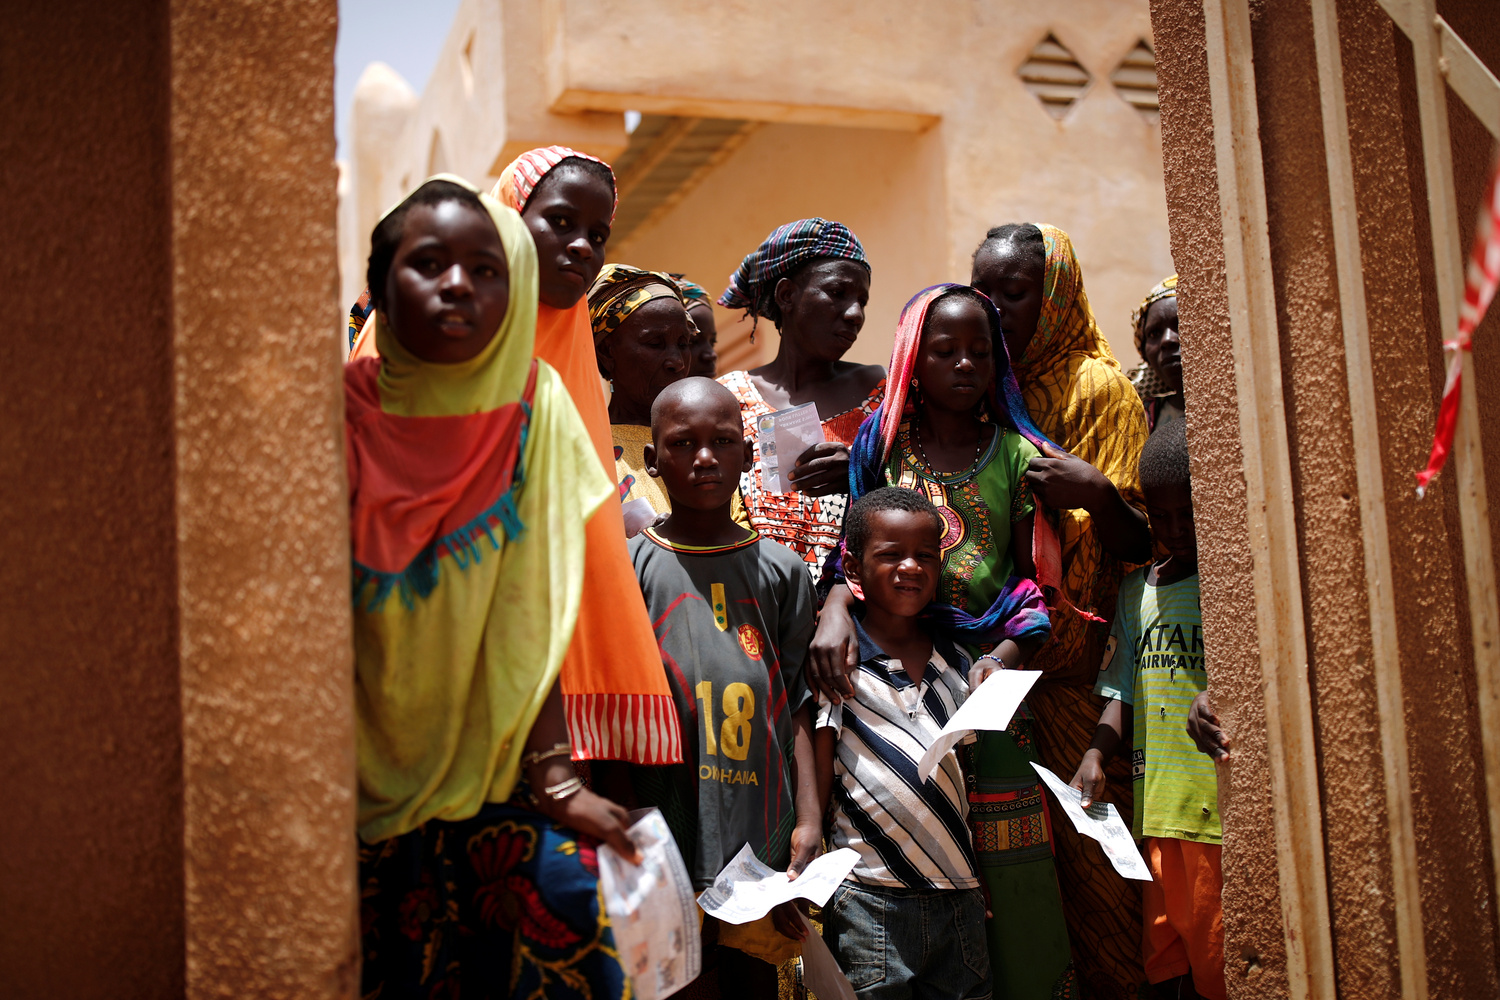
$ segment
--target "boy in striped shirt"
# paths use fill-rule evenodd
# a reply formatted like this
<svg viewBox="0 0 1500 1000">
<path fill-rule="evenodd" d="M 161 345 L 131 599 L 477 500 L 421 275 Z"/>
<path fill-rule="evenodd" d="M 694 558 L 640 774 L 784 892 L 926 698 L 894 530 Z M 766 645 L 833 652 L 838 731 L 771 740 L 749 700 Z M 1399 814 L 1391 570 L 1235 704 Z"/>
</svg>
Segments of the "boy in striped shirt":
<svg viewBox="0 0 1500 1000">
<path fill-rule="evenodd" d="M 1160 997 L 1224 1000 L 1226 993 L 1223 955 L 1221 829 L 1217 806 L 1217 778 L 1214 763 L 1198 751 L 1186 727 L 1195 698 L 1206 689 L 1196 541 L 1184 420 L 1159 423 L 1141 452 L 1140 475 L 1156 550 L 1167 555 L 1128 576 L 1121 585 L 1112 632 L 1112 658 L 1097 680 L 1096 692 L 1110 699 L 1071 785 L 1081 790 L 1086 808 L 1105 786 L 1104 764 L 1123 740 L 1133 741 L 1134 831 L 1154 880 L 1143 885 L 1143 953 L 1146 975 Z"/>
<path fill-rule="evenodd" d="M 861 858 L 822 912 L 824 936 L 858 996 L 883 1000 L 913 996 L 985 1000 L 993 994 L 985 931 L 986 908 L 969 832 L 966 785 L 956 752 L 949 751 L 929 781 L 917 779 L 917 762 L 967 696 L 969 660 L 955 644 L 929 634 L 918 616 L 935 597 L 941 570 L 942 517 L 926 498 L 909 490 L 887 487 L 871 491 L 852 505 L 846 517 L 844 569 L 847 581 L 864 603 L 864 617 L 855 624 L 860 663 L 853 675 L 854 695 L 838 705 L 820 704 L 814 739 L 818 793 L 826 811 L 833 800 L 831 848 L 853 848 Z"/>
</svg>

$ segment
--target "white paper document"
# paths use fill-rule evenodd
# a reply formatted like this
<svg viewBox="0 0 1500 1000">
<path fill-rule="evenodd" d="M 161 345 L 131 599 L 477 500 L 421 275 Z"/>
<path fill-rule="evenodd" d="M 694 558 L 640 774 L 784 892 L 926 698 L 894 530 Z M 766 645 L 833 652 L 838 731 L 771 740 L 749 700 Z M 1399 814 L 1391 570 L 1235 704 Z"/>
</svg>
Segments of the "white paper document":
<svg viewBox="0 0 1500 1000">
<path fill-rule="evenodd" d="M 1153 881 L 1149 869 L 1137 848 L 1130 830 L 1112 803 L 1095 801 L 1086 811 L 1081 804 L 1082 794 L 1045 767 L 1032 762 L 1033 767 L 1057 799 L 1079 833 L 1099 842 L 1104 853 L 1118 873 L 1127 878 L 1145 881 Z"/>
<path fill-rule="evenodd" d="M 698 914 L 693 910 L 694 900 L 691 879 L 662 814 L 655 808 L 631 813 L 634 822 L 628 833 L 643 857 L 641 865 L 632 865 L 606 844 L 599 847 L 598 856 L 605 908 L 613 927 L 618 954 L 640 1000 L 663 1000 L 697 978 L 701 970 L 701 951 Z"/>
<path fill-rule="evenodd" d="M 843 848 L 823 855 L 809 864 L 795 881 L 789 881 L 786 872 L 776 872 L 757 858 L 747 843 L 716 877 L 714 885 L 699 894 L 698 905 L 709 915 L 730 924 L 743 924 L 763 917 L 779 904 L 797 898 L 805 898 L 822 907 L 860 859 L 858 853 L 851 848 Z"/>
<path fill-rule="evenodd" d="M 762 415 L 756 423 L 763 487 L 766 491 L 778 493 L 797 492 L 788 477 L 798 457 L 810 447 L 825 440 L 815 403 L 810 402 Z"/>
<path fill-rule="evenodd" d="M 967 698 L 942 729 L 938 737 L 924 753 L 918 764 L 918 776 L 923 782 L 932 776 L 944 756 L 969 733 L 978 730 L 1003 731 L 1009 727 L 1012 718 L 1027 693 L 1041 675 L 1041 671 L 1012 670 L 1002 669 L 994 672 Z"/>
<path fill-rule="evenodd" d="M 824 940 L 803 914 L 802 919 L 809 932 L 807 939 L 803 942 L 802 959 L 804 986 L 819 1000 L 856 1000 L 852 987 Z"/>
</svg>

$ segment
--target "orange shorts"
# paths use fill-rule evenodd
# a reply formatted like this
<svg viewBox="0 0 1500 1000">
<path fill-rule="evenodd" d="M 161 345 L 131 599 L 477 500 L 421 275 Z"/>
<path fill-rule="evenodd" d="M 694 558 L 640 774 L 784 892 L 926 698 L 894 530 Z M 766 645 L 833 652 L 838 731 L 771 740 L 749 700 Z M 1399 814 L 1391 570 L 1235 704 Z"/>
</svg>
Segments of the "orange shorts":
<svg viewBox="0 0 1500 1000">
<path fill-rule="evenodd" d="M 1224 939 L 1222 916 L 1222 846 L 1169 838 L 1151 837 L 1144 840 L 1144 855 L 1155 881 L 1143 885 L 1144 938 L 1143 955 L 1147 978 L 1153 985 L 1191 973 L 1195 990 L 1207 1000 L 1225 1000 Z"/>
</svg>

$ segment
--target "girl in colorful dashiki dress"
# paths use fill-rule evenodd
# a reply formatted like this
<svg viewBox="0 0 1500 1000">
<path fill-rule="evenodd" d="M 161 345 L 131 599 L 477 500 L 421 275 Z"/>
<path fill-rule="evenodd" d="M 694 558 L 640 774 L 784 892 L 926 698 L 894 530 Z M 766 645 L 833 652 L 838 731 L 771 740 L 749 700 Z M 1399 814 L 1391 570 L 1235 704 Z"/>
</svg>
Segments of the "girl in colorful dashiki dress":
<svg viewBox="0 0 1500 1000">
<path fill-rule="evenodd" d="M 533 358 L 538 296 L 537 252 L 521 216 L 455 178 L 434 178 L 385 217 L 373 233 L 370 266 L 378 356 L 357 357 L 345 367 L 345 407 L 353 576 L 362 995 L 429 999 L 450 997 L 621 1000 L 631 994 L 600 899 L 596 848 L 601 839 L 632 855 L 626 811 L 584 788 L 574 774 L 559 675 L 578 619 L 590 513 L 613 500 L 613 488 L 561 378 L 550 364 Z"/>
<path fill-rule="evenodd" d="M 890 366 L 890 389 L 880 409 L 863 425 L 851 450 L 851 499 L 885 484 L 910 489 L 927 496 L 947 522 L 937 603 L 929 610 L 935 627 L 982 650 L 968 678 L 972 690 L 994 669 L 1020 667 L 989 654 L 1003 637 L 1017 641 L 1023 659 L 1030 657 L 1050 633 L 1050 619 L 1035 577 L 1032 549 L 1035 507 L 1024 473 L 1045 439 L 1030 422 L 1010 368 L 997 313 L 989 298 L 967 286 L 944 284 L 922 291 L 903 310 Z M 1037 760 L 1030 717 L 1023 705 L 1007 732 L 981 732 L 969 773 L 970 817 L 978 866 L 992 902 L 987 932 L 995 996 L 1032 1000 L 1076 996 L 1076 984 L 1053 860 L 1044 797 L 1031 763 Z M 830 594 L 824 613 L 828 628 L 851 627 L 847 586 L 840 585 Z"/>
<path fill-rule="evenodd" d="M 884 372 L 880 367 L 842 361 L 862 329 L 870 282 L 870 268 L 858 238 L 841 223 L 813 217 L 781 226 L 741 263 L 718 302 L 726 308 L 743 309 L 756 318 L 769 318 L 781 337 L 775 360 L 751 371 L 733 371 L 718 378 L 739 400 L 746 436 L 755 440 L 760 416 L 807 402 L 816 403 L 825 440 L 803 452 L 789 474 L 796 492 L 774 493 L 765 491 L 757 442 L 752 471 L 741 477 L 741 492 L 749 526 L 801 555 L 816 583 L 827 555 L 837 547 L 847 503 L 848 447 L 862 422 L 876 408 L 884 394 Z"/>
</svg>

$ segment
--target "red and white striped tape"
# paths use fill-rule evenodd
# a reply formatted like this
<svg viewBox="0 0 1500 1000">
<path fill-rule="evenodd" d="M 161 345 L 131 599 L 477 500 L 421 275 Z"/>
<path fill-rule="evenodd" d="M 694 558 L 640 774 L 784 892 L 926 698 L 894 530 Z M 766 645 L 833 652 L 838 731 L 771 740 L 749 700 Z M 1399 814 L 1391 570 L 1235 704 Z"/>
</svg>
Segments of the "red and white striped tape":
<svg viewBox="0 0 1500 1000">
<path fill-rule="evenodd" d="M 1437 420 L 1432 449 L 1427 467 L 1417 474 L 1417 494 L 1422 497 L 1428 484 L 1442 469 L 1452 448 L 1455 433 L 1461 390 L 1462 358 L 1472 350 L 1472 334 L 1483 318 L 1500 282 L 1500 160 L 1497 161 L 1482 203 L 1467 272 L 1464 298 L 1461 306 L 1456 337 L 1443 343 L 1448 355 L 1446 380 Z"/>
</svg>

